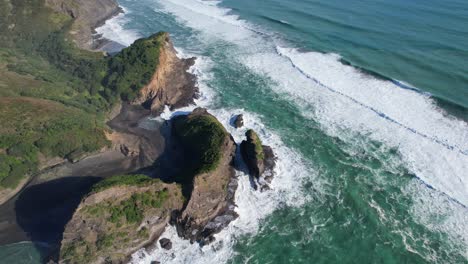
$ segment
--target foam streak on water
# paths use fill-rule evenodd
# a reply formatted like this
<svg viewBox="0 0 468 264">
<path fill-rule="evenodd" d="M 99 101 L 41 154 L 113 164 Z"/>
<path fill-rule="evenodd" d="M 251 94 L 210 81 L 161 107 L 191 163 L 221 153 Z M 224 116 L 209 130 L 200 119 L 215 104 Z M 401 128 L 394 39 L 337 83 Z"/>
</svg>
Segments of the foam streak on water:
<svg viewBox="0 0 468 264">
<path fill-rule="evenodd" d="M 124 26 L 128 21 L 125 15 L 129 13 L 130 11 L 124 8 L 123 9 L 124 13 L 121 13 L 111 19 L 107 20 L 104 25 L 96 29 L 97 34 L 102 34 L 102 37 L 116 42 L 124 46 L 128 46 L 132 44 L 135 40 L 142 37 L 140 34 L 132 30 L 124 29 Z"/>
</svg>

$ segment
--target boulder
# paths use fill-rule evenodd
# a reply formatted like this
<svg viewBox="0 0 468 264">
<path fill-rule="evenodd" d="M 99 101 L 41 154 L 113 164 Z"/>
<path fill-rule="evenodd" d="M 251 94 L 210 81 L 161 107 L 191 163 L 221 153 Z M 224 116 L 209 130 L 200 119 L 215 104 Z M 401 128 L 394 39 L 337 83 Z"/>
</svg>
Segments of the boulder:
<svg viewBox="0 0 468 264">
<path fill-rule="evenodd" d="M 235 128 L 239 128 L 243 127 L 244 123 L 243 114 L 240 114 L 236 116 L 234 122 L 234 126 Z"/>
<path fill-rule="evenodd" d="M 168 250 L 172 249 L 172 243 L 170 239 L 167 238 L 163 238 L 159 240 L 159 242 L 162 248 Z"/>
</svg>

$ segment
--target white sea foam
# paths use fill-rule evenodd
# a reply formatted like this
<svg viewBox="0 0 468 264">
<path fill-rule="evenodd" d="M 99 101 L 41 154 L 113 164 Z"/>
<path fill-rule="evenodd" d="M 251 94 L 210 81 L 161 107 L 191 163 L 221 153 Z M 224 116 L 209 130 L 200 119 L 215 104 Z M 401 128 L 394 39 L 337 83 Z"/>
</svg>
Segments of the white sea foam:
<svg viewBox="0 0 468 264">
<path fill-rule="evenodd" d="M 125 15 L 129 13 L 128 9 L 123 8 L 124 13 L 121 13 L 114 17 L 108 20 L 100 27 L 96 28 L 96 33 L 101 34 L 105 38 L 116 42 L 124 46 L 128 46 L 132 44 L 136 39 L 141 38 L 141 36 L 138 32 L 128 29 L 124 29 L 124 27 L 129 21 Z"/>
<path fill-rule="evenodd" d="M 461 252 L 466 259 L 468 259 L 468 212 L 463 206 L 452 201 L 446 196 L 427 188 L 423 183 L 415 179 L 406 186 L 405 191 L 409 193 L 414 197 L 411 209 L 411 214 L 415 217 L 417 221 L 421 223 L 426 227 L 436 232 L 442 232 L 448 235 L 448 239 L 453 242 L 452 245 L 458 245 L 450 250 Z M 449 255 L 453 254 L 451 251 Z"/>
<path fill-rule="evenodd" d="M 430 98 L 414 91 L 402 89 L 390 82 L 379 80 L 361 73 L 351 66 L 346 66 L 340 63 L 337 56 L 317 53 L 301 53 L 291 49 L 279 49 L 281 54 L 289 59 L 300 74 L 312 84 L 300 91 L 293 91 L 292 94 L 308 101 L 314 100 L 321 101 L 314 114 L 321 122 L 330 134 L 339 136 L 343 130 L 349 129 L 364 134 L 377 141 L 384 142 L 390 146 L 397 147 L 408 169 L 427 184 L 448 195 L 466 206 L 468 201 L 468 125 L 463 121 L 447 117 L 437 110 Z"/>
<path fill-rule="evenodd" d="M 315 112 L 305 111 L 304 115 L 319 120 L 328 133 L 337 136 L 348 130 L 356 133 L 367 134 L 373 139 L 397 148 L 411 171 L 429 185 L 467 206 L 468 202 L 468 125 L 463 121 L 445 116 L 436 107 L 431 99 L 426 95 L 402 88 L 389 81 L 380 80 L 365 74 L 352 67 L 341 64 L 337 54 L 323 54 L 314 52 L 304 53 L 294 49 L 277 47 L 273 43 L 268 43 L 271 39 L 257 33 L 253 26 L 229 13 L 230 10 L 213 5 L 206 5 L 203 1 L 181 0 L 161 0 L 162 6 L 189 26 L 203 33 L 202 38 L 209 41 L 223 40 L 236 44 L 237 48 L 231 50 L 233 59 L 237 59 L 253 70 L 270 78 L 277 83 L 272 88 L 281 93 L 286 93 L 302 106 L 313 106 Z"/>
</svg>

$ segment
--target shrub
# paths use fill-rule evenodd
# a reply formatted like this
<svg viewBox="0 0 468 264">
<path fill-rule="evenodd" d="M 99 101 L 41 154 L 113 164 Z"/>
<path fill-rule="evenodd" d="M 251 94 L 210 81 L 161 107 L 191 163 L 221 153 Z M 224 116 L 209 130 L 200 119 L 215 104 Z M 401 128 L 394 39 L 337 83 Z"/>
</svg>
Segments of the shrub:
<svg viewBox="0 0 468 264">
<path fill-rule="evenodd" d="M 175 132 L 191 155 L 192 166 L 196 173 L 202 173 L 214 170 L 218 165 L 222 155 L 222 146 L 227 136 L 227 133 L 222 125 L 212 116 L 207 114 L 205 115 L 190 115 L 186 117 L 179 117 L 174 120 L 174 126 Z"/>
<path fill-rule="evenodd" d="M 123 185 L 132 186 L 141 186 L 154 183 L 155 182 L 160 182 L 160 180 L 158 179 L 153 179 L 145 175 L 140 175 L 136 174 L 138 175 L 118 175 L 110 177 L 107 178 L 101 181 L 94 185 L 91 192 L 97 192 L 116 186 L 125 186 Z"/>
</svg>

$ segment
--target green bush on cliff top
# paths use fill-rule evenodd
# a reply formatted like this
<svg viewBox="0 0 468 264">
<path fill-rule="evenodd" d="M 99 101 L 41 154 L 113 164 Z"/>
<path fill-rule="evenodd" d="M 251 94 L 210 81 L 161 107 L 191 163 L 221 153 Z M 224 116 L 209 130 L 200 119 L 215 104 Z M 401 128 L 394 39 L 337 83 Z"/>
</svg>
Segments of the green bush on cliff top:
<svg viewBox="0 0 468 264">
<path fill-rule="evenodd" d="M 181 117 L 176 119 L 174 124 L 175 132 L 191 155 L 191 166 L 196 173 L 202 173 L 214 170 L 218 165 L 222 156 L 222 146 L 227 135 L 227 133 L 224 128 L 215 117 L 208 115 L 190 115 L 187 117 Z"/>
<path fill-rule="evenodd" d="M 97 192 L 116 186 L 143 186 L 158 182 L 162 182 L 158 179 L 154 179 L 149 177 L 145 175 L 135 174 L 137 175 L 118 175 L 107 178 L 99 182 L 93 186 L 91 192 Z"/>
</svg>

